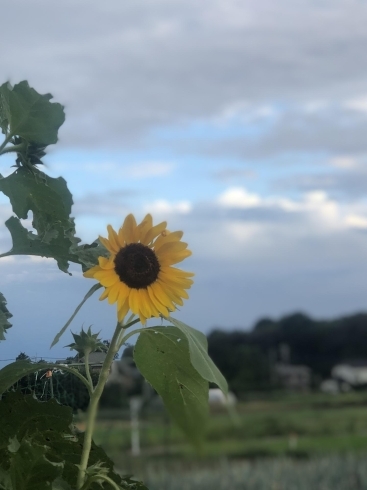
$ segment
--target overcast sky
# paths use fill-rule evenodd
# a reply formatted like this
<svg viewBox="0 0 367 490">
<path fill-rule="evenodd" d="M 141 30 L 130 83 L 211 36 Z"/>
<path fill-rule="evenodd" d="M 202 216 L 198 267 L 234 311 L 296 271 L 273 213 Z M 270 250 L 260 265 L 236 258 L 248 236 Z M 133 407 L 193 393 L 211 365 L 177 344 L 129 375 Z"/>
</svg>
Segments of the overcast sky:
<svg viewBox="0 0 367 490">
<path fill-rule="evenodd" d="M 330 318 L 367 309 L 367 4 L 361 0 L 133 0 L 79 0 L 56 2 L 45 0 L 11 0 L 1 8 L 0 63 L 3 80 L 15 83 L 25 79 L 40 93 L 52 92 L 54 100 L 65 105 L 66 121 L 59 133 L 60 140 L 46 155 L 47 173 L 65 178 L 74 197 L 73 211 L 79 237 L 88 242 L 105 233 L 107 223 L 119 228 L 126 214 L 132 211 L 139 220 L 150 211 L 156 222 L 167 219 L 170 230 L 182 229 L 194 255 L 181 266 L 197 274 L 189 299 L 176 317 L 208 333 L 214 326 L 225 328 L 250 328 L 258 318 L 302 311 L 317 318 Z M 71 277 L 59 271 L 52 260 L 21 258 L 1 260 L 0 290 L 6 296 L 14 325 L 0 346 L 0 360 L 14 357 L 22 350 L 33 356 L 63 356 L 62 346 L 70 342 L 70 333 L 50 352 L 49 342 L 93 283 L 83 278 L 76 267 Z M 115 308 L 97 301 L 97 296 L 89 301 L 72 325 L 73 332 L 93 324 L 104 338 L 110 338 L 115 319 Z M 7 229 L 0 230 L 0 251 L 7 251 L 12 245 Z M 0 217 L 3 222 L 13 213 L 3 195 L 0 199 Z M 0 173 L 9 175 L 11 160 L 1 157 Z"/>
</svg>

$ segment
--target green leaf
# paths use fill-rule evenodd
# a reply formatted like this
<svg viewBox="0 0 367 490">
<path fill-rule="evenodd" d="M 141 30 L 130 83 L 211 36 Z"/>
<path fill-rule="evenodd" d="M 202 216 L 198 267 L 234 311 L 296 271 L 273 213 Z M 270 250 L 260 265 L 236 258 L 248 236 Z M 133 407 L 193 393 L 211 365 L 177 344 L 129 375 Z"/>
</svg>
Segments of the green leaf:
<svg viewBox="0 0 367 490">
<path fill-rule="evenodd" d="M 31 395 L 23 395 L 18 392 L 11 392 L 6 394 L 0 402 L 0 418 L 3 422 L 0 427 L 0 483 L 6 480 L 7 472 L 17 454 L 8 451 L 9 441 L 15 438 L 19 441 L 20 447 L 24 446 L 28 450 L 27 442 L 31 441 L 39 457 L 38 461 L 41 465 L 40 474 L 47 469 L 42 466 L 45 460 L 57 465 L 56 468 L 62 468 L 62 475 L 54 480 L 54 485 L 47 487 L 56 490 L 68 490 L 75 487 L 78 470 L 77 466 L 80 462 L 81 455 L 84 438 L 84 434 L 76 433 L 72 421 L 72 411 L 69 407 L 61 406 L 54 399 L 47 402 L 40 402 Z M 89 459 L 89 467 L 98 463 L 108 470 L 108 477 L 124 488 L 123 480 L 113 469 L 113 463 L 101 447 L 96 446 L 93 442 Z M 34 462 L 32 468 L 36 466 L 36 459 L 34 453 L 29 453 L 29 460 Z M 96 484 L 92 484 L 90 488 L 94 490 L 101 488 Z M 27 475 L 33 473 L 28 471 Z M 12 446 L 17 447 L 13 442 Z M 25 461 L 24 466 L 28 466 Z M 30 486 L 25 488 L 35 488 Z"/>
<path fill-rule="evenodd" d="M 75 369 L 66 365 L 56 365 L 52 363 L 34 363 L 25 360 L 23 361 L 16 361 L 7 365 L 0 370 L 0 395 L 10 388 L 20 379 L 37 371 L 57 368 L 71 373 L 80 379 L 87 387 L 89 392 L 89 385 L 86 379 Z"/>
<path fill-rule="evenodd" d="M 71 486 L 64 480 L 60 478 L 56 478 L 52 483 L 52 490 L 73 490 Z"/>
<path fill-rule="evenodd" d="M 34 443 L 32 439 L 28 438 L 24 438 L 21 443 L 18 450 L 12 459 L 10 469 L 10 474 L 13 488 L 17 490 L 49 490 L 51 486 L 50 483 L 62 474 L 63 467 L 63 463 L 54 463 L 48 460 L 45 455 L 47 451 L 47 448 Z"/>
<path fill-rule="evenodd" d="M 93 334 L 90 326 L 86 333 L 83 328 L 79 334 L 72 333 L 75 342 L 65 346 L 70 348 L 70 350 L 74 350 L 78 352 L 78 354 L 82 356 L 88 353 L 97 352 L 107 352 L 107 346 L 103 343 L 102 339 L 99 339 L 98 336 L 100 332 Z"/>
<path fill-rule="evenodd" d="M 24 228 L 19 219 L 11 216 L 5 223 L 11 234 L 13 244 L 11 250 L 5 253 L 1 254 L 1 257 L 16 255 L 30 255 L 54 258 L 57 262 L 59 269 L 64 272 L 68 273 L 69 262 L 79 263 L 82 267 L 83 271 L 87 270 L 98 263 L 98 257 L 107 255 L 107 250 L 96 242 L 91 245 L 85 245 L 77 246 L 77 242 L 81 240 L 74 236 L 74 224 L 72 218 L 70 221 L 70 229 L 65 232 L 63 237 L 57 237 L 49 243 L 43 242 L 38 236 Z"/>
<path fill-rule="evenodd" d="M 5 340 L 5 336 L 4 336 L 6 329 L 10 328 L 13 325 L 7 320 L 12 317 L 12 315 L 9 311 L 6 306 L 7 303 L 5 298 L 1 292 L 0 295 L 0 341 Z"/>
<path fill-rule="evenodd" d="M 19 136 L 28 142 L 31 142 L 46 146 L 57 142 L 57 136 L 59 127 L 63 124 L 65 117 L 63 106 L 58 103 L 51 103 L 52 95 L 50 94 L 41 95 L 28 85 L 28 81 L 23 81 L 11 87 L 10 83 L 5 83 L 0 86 L 0 124 L 3 132 L 7 132 L 10 136 Z"/>
<path fill-rule="evenodd" d="M 21 219 L 27 219 L 30 210 L 33 214 L 32 226 L 43 243 L 48 244 L 58 236 L 63 237 L 65 230 L 70 229 L 70 220 L 71 208 L 73 203 L 71 194 L 67 186 L 66 182 L 62 177 L 56 178 L 52 178 L 35 168 L 31 170 L 25 167 L 21 167 L 7 177 L 0 179 L 0 189 L 5 195 L 9 197 L 14 213 Z"/>
<path fill-rule="evenodd" d="M 203 378 L 210 382 L 214 383 L 222 390 L 224 394 L 228 394 L 228 384 L 224 377 L 217 367 L 208 355 L 208 345 L 206 337 L 203 333 L 187 325 L 186 324 L 171 317 L 168 317 L 167 320 L 184 333 L 188 341 L 190 353 L 190 359 L 193 366 Z"/>
<path fill-rule="evenodd" d="M 72 315 L 55 337 L 50 347 L 51 348 L 58 343 L 59 340 L 73 320 L 83 305 L 94 293 L 96 291 L 102 287 L 101 284 L 97 283 L 97 284 L 93 285 L 85 296 L 82 301 L 77 307 Z"/>
<path fill-rule="evenodd" d="M 0 467 L 0 490 L 14 490 L 11 483 L 11 480 L 9 472 L 4 469 Z"/>
<path fill-rule="evenodd" d="M 201 445 L 208 415 L 208 384 L 192 365 L 190 361 L 188 341 L 179 329 L 172 327 L 154 327 L 145 329 L 139 335 L 134 351 L 134 358 L 137 366 L 141 373 L 162 398 L 167 409 L 173 419 L 195 445 Z"/>
</svg>

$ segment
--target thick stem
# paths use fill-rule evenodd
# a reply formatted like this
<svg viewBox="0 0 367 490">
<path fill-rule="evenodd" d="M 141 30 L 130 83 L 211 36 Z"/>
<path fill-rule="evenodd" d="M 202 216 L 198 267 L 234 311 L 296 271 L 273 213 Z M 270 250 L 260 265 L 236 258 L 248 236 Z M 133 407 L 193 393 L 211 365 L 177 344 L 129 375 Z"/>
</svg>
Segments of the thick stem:
<svg viewBox="0 0 367 490">
<path fill-rule="evenodd" d="M 111 365 L 115 355 L 118 350 L 118 341 L 122 325 L 118 324 L 116 328 L 99 376 L 98 382 L 91 396 L 87 413 L 86 428 L 84 435 L 84 440 L 82 454 L 78 472 L 77 487 L 78 490 L 82 488 L 84 482 L 86 469 L 87 469 L 92 440 L 92 436 L 94 429 L 98 405 L 99 400 L 101 396 L 108 377 Z"/>
<path fill-rule="evenodd" d="M 90 386 L 90 393 L 93 393 L 94 390 L 93 383 L 90 373 L 89 362 L 89 356 L 90 352 L 89 351 L 85 351 L 85 365 L 86 377 Z"/>
</svg>

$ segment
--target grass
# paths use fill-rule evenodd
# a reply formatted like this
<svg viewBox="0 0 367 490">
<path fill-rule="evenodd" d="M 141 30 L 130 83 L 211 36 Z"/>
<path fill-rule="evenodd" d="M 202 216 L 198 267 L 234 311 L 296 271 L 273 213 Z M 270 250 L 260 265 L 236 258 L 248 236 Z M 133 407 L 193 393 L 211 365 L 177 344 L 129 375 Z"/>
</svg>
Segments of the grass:
<svg viewBox="0 0 367 490">
<path fill-rule="evenodd" d="M 205 459 L 216 458 L 224 456 L 228 458 L 248 458 L 260 456 L 275 456 L 294 455 L 295 457 L 367 451 L 367 393 L 350 393 L 338 396 L 317 394 L 273 396 L 267 400 L 251 400 L 239 404 L 235 420 L 226 413 L 213 413 L 209 421 L 206 444 L 200 456 Z M 178 429 L 170 424 L 165 414 L 152 412 L 144 415 L 141 422 L 141 445 L 143 454 L 151 458 L 170 457 L 198 458 L 193 449 L 186 441 Z M 99 420 L 95 436 L 96 442 L 102 445 L 116 462 L 129 460 L 130 438 L 130 426 L 128 420 Z"/>
<path fill-rule="evenodd" d="M 125 412 L 125 420 L 121 418 L 121 412 L 112 419 L 100 418 L 97 425 L 95 438 L 96 442 L 102 445 L 121 471 L 134 474 L 144 480 L 150 490 L 204 490 L 208 489 L 285 490 L 350 490 L 367 489 L 367 393 L 350 393 L 336 396 L 319 394 L 285 395 L 274 394 L 267 399 L 251 397 L 238 405 L 236 418 L 231 417 L 225 412 L 212 413 L 208 426 L 207 440 L 201 454 L 196 453 L 177 428 L 172 425 L 164 413 L 156 412 L 147 413 L 142 417 L 140 430 L 142 453 L 140 457 L 132 457 L 130 451 L 130 425 Z"/>
<path fill-rule="evenodd" d="M 259 462 L 228 462 L 224 460 L 214 467 L 206 468 L 197 468 L 192 470 L 179 466 L 170 469 L 155 467 L 148 467 L 145 473 L 145 482 L 150 490 L 253 490 L 367 490 L 367 468 L 365 462 L 365 457 L 345 456 L 332 456 L 319 459 L 313 459 L 305 461 L 297 461 L 286 458 L 271 459 Z"/>
</svg>

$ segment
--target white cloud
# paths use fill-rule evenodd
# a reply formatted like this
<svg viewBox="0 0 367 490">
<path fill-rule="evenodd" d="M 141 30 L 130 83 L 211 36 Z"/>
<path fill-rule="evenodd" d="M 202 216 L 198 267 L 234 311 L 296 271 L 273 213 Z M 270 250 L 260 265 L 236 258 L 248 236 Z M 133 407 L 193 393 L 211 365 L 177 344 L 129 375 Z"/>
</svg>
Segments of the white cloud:
<svg viewBox="0 0 367 490">
<path fill-rule="evenodd" d="M 175 213 L 180 214 L 186 214 L 190 213 L 192 209 L 192 205 L 189 201 L 169 202 L 165 200 L 157 200 L 153 202 L 144 206 L 145 211 L 152 214 L 157 215 L 171 214 Z"/>
<path fill-rule="evenodd" d="M 346 216 L 346 224 L 352 228 L 363 230 L 367 230 L 367 217 L 354 214 L 353 214 Z"/>
<path fill-rule="evenodd" d="M 358 161 L 355 157 L 349 156 L 337 156 L 330 159 L 330 165 L 337 168 L 344 169 L 354 169 L 358 167 Z"/>
<path fill-rule="evenodd" d="M 170 174 L 175 166 L 171 163 L 158 162 L 151 161 L 153 162 L 146 162 L 134 164 L 127 167 L 126 172 L 127 176 L 138 179 L 154 177 L 162 176 Z"/>
<path fill-rule="evenodd" d="M 367 113 L 367 97 L 366 95 L 348 100 L 343 103 L 343 106 L 348 109 L 363 113 Z"/>
<path fill-rule="evenodd" d="M 258 206 L 261 204 L 261 199 L 258 195 L 253 193 L 249 193 L 246 189 L 239 187 L 235 187 L 227 190 L 219 196 L 218 201 L 219 205 L 224 207 L 247 208 Z"/>
</svg>

